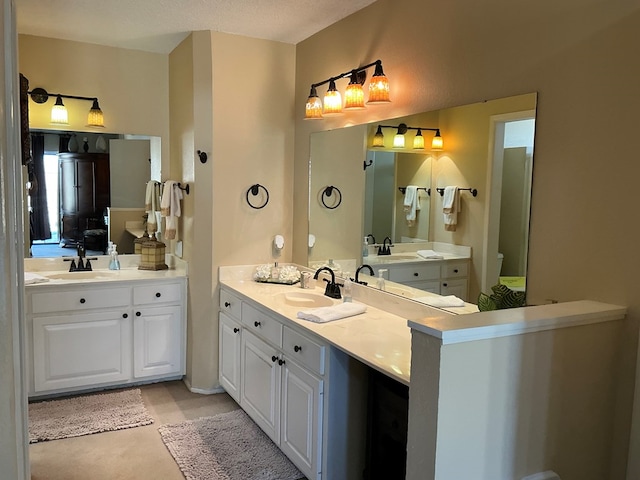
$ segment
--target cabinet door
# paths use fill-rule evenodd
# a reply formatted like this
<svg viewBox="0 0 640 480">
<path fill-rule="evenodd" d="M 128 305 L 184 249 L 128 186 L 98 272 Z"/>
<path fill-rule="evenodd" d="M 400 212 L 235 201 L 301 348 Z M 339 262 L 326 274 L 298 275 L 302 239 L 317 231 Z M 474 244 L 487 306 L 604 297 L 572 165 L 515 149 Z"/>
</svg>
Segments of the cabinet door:
<svg viewBox="0 0 640 480">
<path fill-rule="evenodd" d="M 220 343 L 219 354 L 219 377 L 220 383 L 231 397 L 238 402 L 240 402 L 240 388 L 241 328 L 239 324 L 224 313 L 220 311 L 219 320 L 219 339 Z"/>
<path fill-rule="evenodd" d="M 182 359 L 184 357 L 182 337 L 182 323 L 181 308 L 177 306 L 164 306 L 166 307 L 136 308 L 134 319 L 134 376 L 138 378 L 158 375 L 177 374 L 184 374 L 184 369 Z"/>
<path fill-rule="evenodd" d="M 132 347 L 130 315 L 121 311 L 109 311 L 98 313 L 70 314 L 59 316 L 34 317 L 33 323 L 34 392 L 40 392 L 78 387 L 97 385 L 128 380 L 131 375 L 131 355 Z"/>
<path fill-rule="evenodd" d="M 322 431 L 322 411 L 323 381 L 308 372 L 287 358 L 283 366 L 282 379 L 282 424 L 280 448 L 301 470 L 309 480 L 320 478 L 321 467 Z"/>
<path fill-rule="evenodd" d="M 280 401 L 281 369 L 278 364 L 279 352 L 245 329 L 242 334 L 241 347 L 242 356 L 241 361 L 242 368 L 241 383 L 241 398 L 240 405 L 245 411 L 275 443 L 279 444 L 280 434 Z"/>
<path fill-rule="evenodd" d="M 449 295 L 454 295 L 463 300 L 467 302 L 467 279 L 446 279 L 441 282 L 440 295 L 446 296 Z"/>
</svg>

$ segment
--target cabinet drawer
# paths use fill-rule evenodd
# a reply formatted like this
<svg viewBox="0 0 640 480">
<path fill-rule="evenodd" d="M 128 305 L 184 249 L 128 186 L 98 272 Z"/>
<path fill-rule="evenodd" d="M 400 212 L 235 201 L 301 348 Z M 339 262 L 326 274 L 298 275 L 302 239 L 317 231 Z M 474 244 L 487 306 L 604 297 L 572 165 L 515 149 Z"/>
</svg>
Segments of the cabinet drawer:
<svg viewBox="0 0 640 480">
<path fill-rule="evenodd" d="M 415 282 L 406 282 L 405 285 L 414 288 L 426 291 L 433 293 L 440 294 L 440 281 L 436 280 L 429 280 L 431 281 Z"/>
<path fill-rule="evenodd" d="M 282 324 L 276 320 L 262 313 L 258 310 L 246 303 L 242 303 L 242 323 L 251 331 L 255 334 L 269 341 L 274 345 L 280 348 L 282 345 Z"/>
<path fill-rule="evenodd" d="M 137 286 L 133 288 L 133 301 L 134 305 L 142 305 L 166 303 L 177 303 L 181 301 L 181 288 L 179 284 L 158 284 L 154 285 Z"/>
<path fill-rule="evenodd" d="M 463 300 L 467 302 L 467 279 L 446 279 L 441 282 L 440 295 L 445 296 L 450 295 L 454 295 Z"/>
<path fill-rule="evenodd" d="M 282 349 L 290 358 L 295 359 L 300 363 L 318 373 L 324 376 L 325 354 L 325 346 L 317 343 L 306 336 L 299 333 L 285 326 L 283 329 L 283 342 Z"/>
<path fill-rule="evenodd" d="M 115 307 L 124 307 L 129 305 L 130 299 L 130 289 L 126 287 L 121 288 L 93 289 L 79 288 L 76 286 L 73 291 L 62 291 L 35 293 L 31 295 L 31 310 L 33 314 L 54 312 L 73 311 L 91 309 L 101 309 Z"/>
<path fill-rule="evenodd" d="M 469 264 L 465 261 L 466 262 L 445 262 L 442 266 L 441 277 L 444 278 L 468 277 L 468 268 Z"/>
<path fill-rule="evenodd" d="M 388 267 L 389 280 L 396 282 L 422 281 L 427 280 L 438 280 L 440 277 L 440 266 L 439 262 L 434 264 L 417 264 Z"/>
<path fill-rule="evenodd" d="M 220 290 L 220 295 L 219 304 L 220 310 L 228 314 L 237 319 L 241 319 L 241 307 L 242 303 L 240 298 L 225 290 Z"/>
</svg>

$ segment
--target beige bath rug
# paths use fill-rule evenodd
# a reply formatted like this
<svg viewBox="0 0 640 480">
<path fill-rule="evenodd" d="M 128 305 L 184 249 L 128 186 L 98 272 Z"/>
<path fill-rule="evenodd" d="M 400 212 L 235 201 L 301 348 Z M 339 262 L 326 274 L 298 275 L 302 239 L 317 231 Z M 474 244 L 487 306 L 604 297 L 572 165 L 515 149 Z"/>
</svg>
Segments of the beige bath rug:
<svg viewBox="0 0 640 480">
<path fill-rule="evenodd" d="M 241 409 L 230 412 L 171 425 L 163 425 L 159 429 L 162 439 L 179 466 L 187 480 L 293 480 L 304 479 L 304 475 L 298 470 L 258 426 Z"/>
<path fill-rule="evenodd" d="M 74 437 L 147 425 L 153 423 L 153 419 L 148 413 L 143 402 L 140 389 L 131 389 L 106 393 L 86 395 L 54 400 L 36 402 L 29 404 L 29 437 L 30 443 Z"/>
</svg>

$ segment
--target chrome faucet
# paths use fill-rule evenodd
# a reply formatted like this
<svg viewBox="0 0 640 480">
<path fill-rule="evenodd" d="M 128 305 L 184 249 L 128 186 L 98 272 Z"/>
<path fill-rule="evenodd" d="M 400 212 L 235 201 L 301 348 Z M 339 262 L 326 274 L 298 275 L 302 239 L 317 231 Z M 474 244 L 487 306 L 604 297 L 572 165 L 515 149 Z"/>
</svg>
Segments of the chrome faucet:
<svg viewBox="0 0 640 480">
<path fill-rule="evenodd" d="M 370 276 L 374 277 L 374 272 L 372 267 L 368 264 L 364 264 L 357 268 L 357 269 L 355 273 L 355 277 L 354 281 L 358 284 L 365 285 L 366 287 L 367 283 L 367 282 L 359 280 L 359 274 L 362 269 L 368 269 L 370 273 Z"/>
<path fill-rule="evenodd" d="M 320 272 L 323 271 L 328 271 L 331 275 L 331 280 L 323 279 L 327 284 L 324 295 L 332 298 L 339 299 L 341 298 L 340 285 L 335 282 L 335 274 L 331 268 L 325 266 L 318 269 L 315 273 L 313 278 L 317 280 Z"/>
<path fill-rule="evenodd" d="M 384 255 L 391 255 L 390 247 L 394 246 L 392 245 L 390 237 L 386 236 L 381 247 L 378 247 L 378 254 L 379 256 Z M 387 240 L 389 243 L 388 247 L 387 245 Z"/>
</svg>

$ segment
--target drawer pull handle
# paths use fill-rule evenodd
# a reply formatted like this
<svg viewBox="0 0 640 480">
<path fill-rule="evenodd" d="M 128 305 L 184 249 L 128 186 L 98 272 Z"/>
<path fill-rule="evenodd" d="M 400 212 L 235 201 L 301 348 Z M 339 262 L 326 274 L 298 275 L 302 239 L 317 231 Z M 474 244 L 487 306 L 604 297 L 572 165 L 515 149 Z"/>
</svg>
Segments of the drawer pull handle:
<svg viewBox="0 0 640 480">
<path fill-rule="evenodd" d="M 231 305 L 231 303 L 229 302 L 225 302 L 224 305 L 226 308 L 230 307 Z"/>
<path fill-rule="evenodd" d="M 255 321 L 254 320 L 254 325 L 255 327 L 259 327 L 261 326 L 261 322 Z"/>
<path fill-rule="evenodd" d="M 239 328 L 235 327 L 234 327 L 233 331 L 234 333 L 238 333 L 240 331 Z"/>
<path fill-rule="evenodd" d="M 125 313 L 121 316 L 126 319 L 127 317 L 128 319 L 128 314 L 126 313 Z"/>
<path fill-rule="evenodd" d="M 416 278 L 417 276 L 418 278 L 419 274 L 418 272 L 414 272 L 414 274 L 413 274 Z"/>
<path fill-rule="evenodd" d="M 139 312 L 137 312 L 134 314 L 138 317 L 141 316 L 141 312 L 137 311 Z"/>
<path fill-rule="evenodd" d="M 271 358 L 273 363 L 275 363 L 278 359 L 278 357 L 276 356 L 272 356 Z"/>
<path fill-rule="evenodd" d="M 294 348 L 294 350 L 296 353 L 301 351 L 302 349 L 302 347 L 297 345 L 295 345 Z"/>
<path fill-rule="evenodd" d="M 158 292 L 155 294 L 156 298 L 160 298 L 161 297 L 161 293 L 159 292 Z"/>
<path fill-rule="evenodd" d="M 82 304 L 86 303 L 86 299 L 82 298 L 80 300 L 81 305 Z"/>
<path fill-rule="evenodd" d="M 458 273 L 458 269 L 454 269 L 454 273 Z"/>
<path fill-rule="evenodd" d="M 278 362 L 279 365 L 281 366 L 286 363 L 285 362 L 283 359 L 279 359 Z"/>
</svg>

